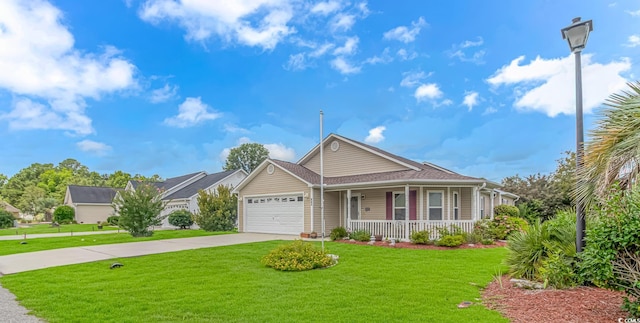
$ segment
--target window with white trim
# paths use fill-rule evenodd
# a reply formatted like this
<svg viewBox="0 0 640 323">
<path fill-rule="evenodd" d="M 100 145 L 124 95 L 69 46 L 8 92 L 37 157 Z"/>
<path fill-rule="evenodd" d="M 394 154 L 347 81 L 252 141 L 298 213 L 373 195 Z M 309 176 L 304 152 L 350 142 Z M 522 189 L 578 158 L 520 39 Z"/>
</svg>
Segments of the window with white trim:
<svg viewBox="0 0 640 323">
<path fill-rule="evenodd" d="M 396 220 L 405 220 L 406 218 L 406 197 L 404 193 L 395 193 L 394 191 L 393 198 L 393 219 Z"/>
<path fill-rule="evenodd" d="M 457 191 L 454 191 L 453 194 L 453 210 L 454 220 L 459 220 L 460 217 L 459 212 L 459 195 Z"/>
<path fill-rule="evenodd" d="M 485 218 L 485 198 L 486 197 L 482 196 L 480 198 L 480 218 L 483 219 Z"/>
<path fill-rule="evenodd" d="M 436 221 L 439 220 L 443 220 L 443 192 L 433 191 L 429 191 L 427 200 L 428 204 L 428 219 Z"/>
</svg>

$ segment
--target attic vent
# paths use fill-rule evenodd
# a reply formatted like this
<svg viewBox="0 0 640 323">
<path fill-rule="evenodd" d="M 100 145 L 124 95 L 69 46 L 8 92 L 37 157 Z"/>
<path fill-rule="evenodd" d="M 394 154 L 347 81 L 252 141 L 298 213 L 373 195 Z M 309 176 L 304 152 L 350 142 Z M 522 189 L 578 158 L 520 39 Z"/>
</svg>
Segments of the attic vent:
<svg viewBox="0 0 640 323">
<path fill-rule="evenodd" d="M 273 164 L 269 164 L 267 168 L 267 173 L 269 174 L 273 174 L 275 170 L 275 168 Z"/>
<path fill-rule="evenodd" d="M 339 142 L 337 141 L 333 141 L 330 146 L 331 150 L 335 152 L 336 151 L 339 149 Z"/>
</svg>

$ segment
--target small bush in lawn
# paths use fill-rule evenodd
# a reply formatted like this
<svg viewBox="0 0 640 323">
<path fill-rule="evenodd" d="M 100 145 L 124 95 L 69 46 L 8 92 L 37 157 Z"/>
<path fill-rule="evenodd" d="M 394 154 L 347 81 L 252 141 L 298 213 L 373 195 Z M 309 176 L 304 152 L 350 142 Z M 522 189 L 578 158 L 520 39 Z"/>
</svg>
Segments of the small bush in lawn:
<svg viewBox="0 0 640 323">
<path fill-rule="evenodd" d="M 546 285 L 561 289 L 573 287 L 578 285 L 578 276 L 575 272 L 574 264 L 571 258 L 565 257 L 560 251 L 554 251 L 547 259 L 542 261 L 542 265 L 539 271 L 540 276 Z"/>
<path fill-rule="evenodd" d="M 338 226 L 331 231 L 330 235 L 330 239 L 333 241 L 342 239 L 348 236 L 347 230 L 343 227 L 342 226 Z"/>
<path fill-rule="evenodd" d="M 0 229 L 9 228 L 14 226 L 14 218 L 12 214 L 7 211 L 3 209 L 0 209 Z"/>
<path fill-rule="evenodd" d="M 173 212 L 168 216 L 168 222 L 172 225 L 178 227 L 181 229 L 188 229 L 194 222 L 192 213 L 186 210 L 177 210 Z"/>
<path fill-rule="evenodd" d="M 299 240 L 297 240 L 291 243 L 278 246 L 267 255 L 262 258 L 262 262 L 265 266 L 273 268 L 277 270 L 286 271 L 301 271 L 327 267 L 333 263 L 333 259 L 320 249 L 309 243 Z"/>
<path fill-rule="evenodd" d="M 491 245 L 495 244 L 495 241 L 492 239 L 482 239 L 481 242 L 483 245 Z"/>
<path fill-rule="evenodd" d="M 107 219 L 107 223 L 111 226 L 118 226 L 119 222 L 119 216 L 115 215 L 111 216 L 110 215 Z"/>
<path fill-rule="evenodd" d="M 414 244 L 421 244 L 425 245 L 430 243 L 431 242 L 430 237 L 430 231 L 429 230 L 425 230 L 421 231 L 413 231 L 410 237 L 410 241 Z"/>
<path fill-rule="evenodd" d="M 504 204 L 502 205 L 498 205 L 494 207 L 494 217 L 503 216 L 514 217 L 518 217 L 520 214 L 518 207 L 510 205 L 506 205 Z"/>
<path fill-rule="evenodd" d="M 67 224 L 71 223 L 74 219 L 75 215 L 75 209 L 72 207 L 67 205 L 63 205 L 56 208 L 53 214 L 53 221 L 58 223 L 61 224 Z"/>
<path fill-rule="evenodd" d="M 442 237 L 436 242 L 436 245 L 440 246 L 453 247 L 457 247 L 463 244 L 466 238 L 462 235 L 447 235 Z"/>
<path fill-rule="evenodd" d="M 371 235 L 369 231 L 363 230 L 357 230 L 353 232 L 352 232 L 350 236 L 350 238 L 355 240 L 358 241 L 367 242 L 365 241 L 370 241 L 371 237 Z"/>
</svg>

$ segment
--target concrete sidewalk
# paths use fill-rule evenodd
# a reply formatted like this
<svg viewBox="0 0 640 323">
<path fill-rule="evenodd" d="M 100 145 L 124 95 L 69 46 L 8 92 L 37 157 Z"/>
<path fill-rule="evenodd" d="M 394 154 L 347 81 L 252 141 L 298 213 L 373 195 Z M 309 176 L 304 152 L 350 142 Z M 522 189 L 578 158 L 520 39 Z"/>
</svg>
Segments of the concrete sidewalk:
<svg viewBox="0 0 640 323">
<path fill-rule="evenodd" d="M 34 234 L 26 234 L 26 239 L 43 238 L 57 237 L 80 236 L 101 234 L 108 234 L 119 233 L 118 230 L 108 230 L 100 231 L 73 232 L 50 233 Z M 25 235 L 21 234 L 19 235 L 14 235 L 0 236 L 0 240 L 20 240 L 24 239 Z M 120 230 L 119 232 L 128 232 L 124 230 Z"/>
<path fill-rule="evenodd" d="M 275 240 L 293 240 L 299 237 L 294 235 L 284 235 L 249 233 L 241 233 L 210 236 L 139 242 L 82 247 L 68 248 L 0 256 L 0 275 L 10 274 L 58 266 L 83 263 L 116 258 L 130 257 L 211 247 Z"/>
</svg>

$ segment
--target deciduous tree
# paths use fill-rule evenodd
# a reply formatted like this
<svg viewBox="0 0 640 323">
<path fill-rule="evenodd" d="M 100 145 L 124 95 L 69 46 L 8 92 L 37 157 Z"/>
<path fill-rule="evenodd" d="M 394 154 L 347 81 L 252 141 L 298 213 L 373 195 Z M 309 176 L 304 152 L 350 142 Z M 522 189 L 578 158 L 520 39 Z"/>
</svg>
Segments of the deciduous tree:
<svg viewBox="0 0 640 323">
<path fill-rule="evenodd" d="M 224 170 L 231 170 L 242 169 L 248 173 L 249 173 L 259 166 L 267 157 L 268 159 L 269 152 L 262 144 L 256 143 L 245 143 L 236 148 L 231 149 L 224 165 Z"/>
<path fill-rule="evenodd" d="M 133 237 L 151 236 L 154 232 L 149 229 L 153 226 L 161 224 L 161 220 L 160 215 L 166 204 L 161 198 L 161 191 L 152 185 L 146 184 L 141 184 L 134 190 L 120 191 L 114 199 L 113 204 L 114 210 L 120 215 L 119 222 L 120 227 L 130 232 Z"/>
</svg>

